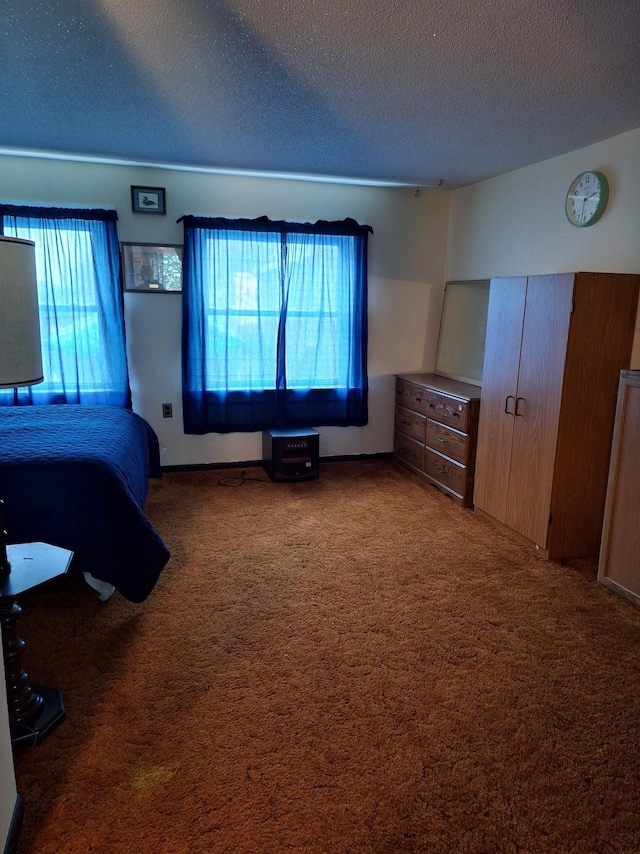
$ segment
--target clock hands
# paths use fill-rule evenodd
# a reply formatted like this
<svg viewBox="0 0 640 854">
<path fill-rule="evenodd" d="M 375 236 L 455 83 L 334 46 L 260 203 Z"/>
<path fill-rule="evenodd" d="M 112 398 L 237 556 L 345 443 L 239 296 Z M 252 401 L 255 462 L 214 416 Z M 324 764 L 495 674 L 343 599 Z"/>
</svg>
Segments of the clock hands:
<svg viewBox="0 0 640 854">
<path fill-rule="evenodd" d="M 590 193 L 582 197 L 582 205 L 578 219 L 584 222 L 586 219 L 584 214 L 586 203 L 590 198 L 599 193 L 599 187 L 597 189 Z"/>
</svg>

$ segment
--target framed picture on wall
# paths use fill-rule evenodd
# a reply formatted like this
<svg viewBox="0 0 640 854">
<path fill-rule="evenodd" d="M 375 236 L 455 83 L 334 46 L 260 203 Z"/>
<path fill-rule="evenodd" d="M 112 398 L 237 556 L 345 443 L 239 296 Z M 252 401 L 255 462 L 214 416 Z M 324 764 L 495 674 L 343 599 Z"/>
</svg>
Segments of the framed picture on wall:
<svg viewBox="0 0 640 854">
<path fill-rule="evenodd" d="M 182 246 L 126 243 L 121 243 L 123 287 L 125 291 L 155 293 L 179 293 L 182 289 Z"/>
<path fill-rule="evenodd" d="M 132 206 L 132 212 L 137 213 L 141 213 L 166 215 L 166 194 L 164 188 L 131 186 Z"/>
</svg>

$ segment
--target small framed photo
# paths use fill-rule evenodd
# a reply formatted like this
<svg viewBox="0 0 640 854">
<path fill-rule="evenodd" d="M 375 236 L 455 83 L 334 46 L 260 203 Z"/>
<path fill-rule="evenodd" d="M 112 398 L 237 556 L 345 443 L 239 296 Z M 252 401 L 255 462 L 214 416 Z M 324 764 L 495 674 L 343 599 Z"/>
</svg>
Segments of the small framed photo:
<svg viewBox="0 0 640 854">
<path fill-rule="evenodd" d="M 166 215 L 166 194 L 164 188 L 131 186 L 132 206 L 132 212 L 162 215 Z"/>
<path fill-rule="evenodd" d="M 155 293 L 178 293 L 182 291 L 182 246 L 170 245 L 164 245 L 121 243 L 123 287 L 125 291 Z"/>
</svg>

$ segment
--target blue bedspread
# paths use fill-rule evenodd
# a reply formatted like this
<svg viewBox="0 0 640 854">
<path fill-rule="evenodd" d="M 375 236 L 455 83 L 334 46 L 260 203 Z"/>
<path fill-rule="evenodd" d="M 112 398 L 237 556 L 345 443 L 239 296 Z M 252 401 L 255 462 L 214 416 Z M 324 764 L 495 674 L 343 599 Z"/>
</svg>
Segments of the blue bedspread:
<svg viewBox="0 0 640 854">
<path fill-rule="evenodd" d="M 150 425 L 137 414 L 112 407 L 55 405 L 51 406 L 0 407 L 0 497 L 5 503 L 4 514 L 9 543 L 44 542 L 73 550 L 72 570 L 87 572 L 96 578 L 111 584 L 130 601 L 141 602 L 149 595 L 169 557 L 168 550 L 144 513 L 149 476 L 160 476 L 158 440 Z"/>
</svg>

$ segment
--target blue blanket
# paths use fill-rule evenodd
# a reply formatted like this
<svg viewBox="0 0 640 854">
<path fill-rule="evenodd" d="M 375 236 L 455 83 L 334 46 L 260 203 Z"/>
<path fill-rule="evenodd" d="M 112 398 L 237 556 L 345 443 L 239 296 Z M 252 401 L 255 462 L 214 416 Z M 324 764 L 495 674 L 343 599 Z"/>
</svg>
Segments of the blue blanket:
<svg viewBox="0 0 640 854">
<path fill-rule="evenodd" d="M 53 405 L 46 406 L 0 407 L 0 497 L 5 502 L 4 513 L 8 543 L 45 542 L 74 551 L 71 569 L 88 573 L 112 585 L 130 601 L 141 602 L 149 595 L 169 557 L 168 550 L 144 513 L 149 476 L 160 476 L 158 439 L 149 424 L 135 413 L 112 407 Z"/>
</svg>

